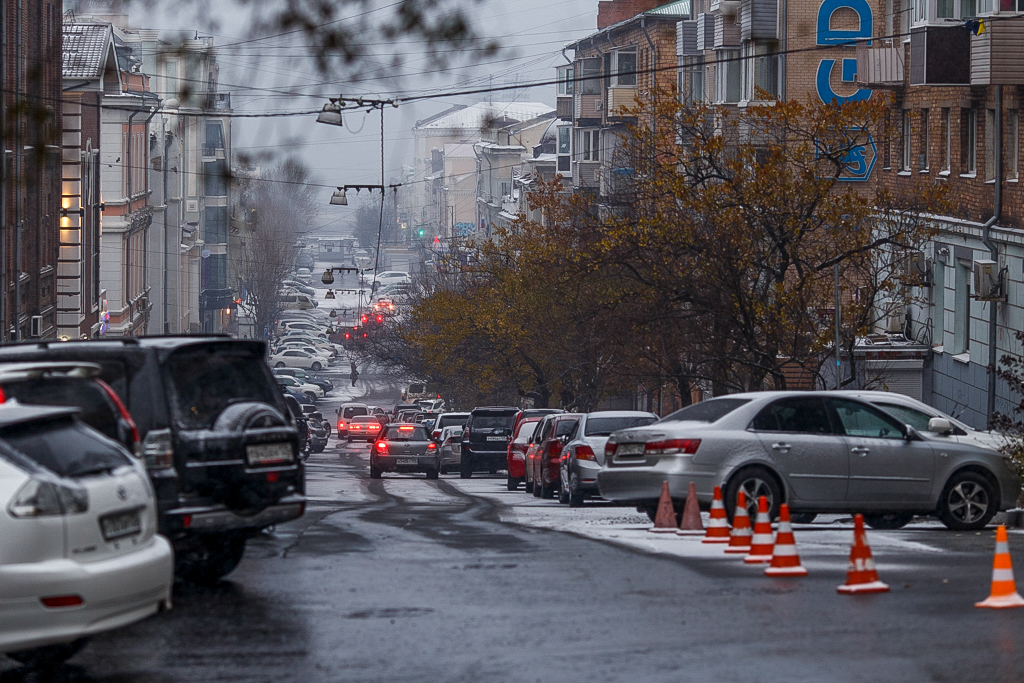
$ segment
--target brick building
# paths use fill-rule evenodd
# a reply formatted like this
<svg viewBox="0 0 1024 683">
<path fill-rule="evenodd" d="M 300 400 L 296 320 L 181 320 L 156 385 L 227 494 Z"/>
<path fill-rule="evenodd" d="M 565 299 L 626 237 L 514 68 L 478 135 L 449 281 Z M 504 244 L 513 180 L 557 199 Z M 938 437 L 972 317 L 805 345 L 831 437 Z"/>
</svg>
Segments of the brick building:
<svg viewBox="0 0 1024 683">
<path fill-rule="evenodd" d="M 62 110 L 61 45 L 61 4 L 53 0 L 0 0 L 4 5 L 0 26 L 6 42 L 0 51 L 2 83 L 0 90 L 0 128 L 3 132 L 8 164 L 0 166 L 0 341 L 33 337 L 52 338 L 56 336 L 56 275 L 61 204 L 61 163 L 60 140 Z"/>
</svg>

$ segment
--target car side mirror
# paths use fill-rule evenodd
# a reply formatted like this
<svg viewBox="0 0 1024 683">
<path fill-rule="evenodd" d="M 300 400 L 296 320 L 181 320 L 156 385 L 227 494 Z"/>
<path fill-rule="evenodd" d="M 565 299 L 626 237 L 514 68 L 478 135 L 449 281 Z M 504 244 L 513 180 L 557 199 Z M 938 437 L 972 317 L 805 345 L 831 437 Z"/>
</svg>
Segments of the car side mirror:
<svg viewBox="0 0 1024 683">
<path fill-rule="evenodd" d="M 907 424 L 905 427 L 905 436 L 908 441 L 922 441 L 924 440 L 920 433 L 911 425 Z"/>
<path fill-rule="evenodd" d="M 948 419 L 940 417 L 933 417 L 929 419 L 928 426 L 928 431 L 939 434 L 948 435 L 952 432 L 953 428 L 952 424 Z"/>
</svg>

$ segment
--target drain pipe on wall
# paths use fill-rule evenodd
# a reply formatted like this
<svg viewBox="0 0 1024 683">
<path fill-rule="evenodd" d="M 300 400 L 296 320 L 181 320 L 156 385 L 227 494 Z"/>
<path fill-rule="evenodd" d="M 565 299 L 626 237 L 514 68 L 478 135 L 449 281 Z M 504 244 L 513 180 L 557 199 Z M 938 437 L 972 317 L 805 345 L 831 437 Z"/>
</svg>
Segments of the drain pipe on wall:
<svg viewBox="0 0 1024 683">
<path fill-rule="evenodd" d="M 1002 118 L 1003 94 L 1002 85 L 995 85 L 995 103 L 994 130 L 995 146 L 994 155 L 995 177 L 993 207 L 993 216 L 983 225 L 983 245 L 989 249 L 991 260 L 998 264 L 999 253 L 997 245 L 991 240 L 991 227 L 1001 218 L 1003 171 L 1003 141 Z M 989 301 L 991 305 L 989 318 L 987 407 L 986 412 L 987 425 L 991 429 L 995 406 L 997 367 L 997 301 Z"/>
</svg>

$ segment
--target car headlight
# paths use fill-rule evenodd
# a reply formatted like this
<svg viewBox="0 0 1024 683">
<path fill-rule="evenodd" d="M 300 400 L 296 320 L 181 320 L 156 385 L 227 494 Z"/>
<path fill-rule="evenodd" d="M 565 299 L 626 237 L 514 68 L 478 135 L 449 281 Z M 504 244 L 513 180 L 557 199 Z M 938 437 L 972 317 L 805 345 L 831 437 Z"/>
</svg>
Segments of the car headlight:
<svg viewBox="0 0 1024 683">
<path fill-rule="evenodd" d="M 67 514 L 80 514 L 88 511 L 88 492 L 84 489 L 71 487 L 51 482 L 32 479 L 20 489 L 7 509 L 12 516 L 18 518 L 29 518 Z"/>
</svg>

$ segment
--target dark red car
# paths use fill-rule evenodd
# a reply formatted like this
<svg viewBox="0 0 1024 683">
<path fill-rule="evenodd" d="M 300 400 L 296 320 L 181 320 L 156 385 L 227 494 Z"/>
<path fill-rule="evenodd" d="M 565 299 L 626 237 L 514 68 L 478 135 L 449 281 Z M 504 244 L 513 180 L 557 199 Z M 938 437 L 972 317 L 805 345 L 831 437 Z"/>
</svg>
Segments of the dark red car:
<svg viewBox="0 0 1024 683">
<path fill-rule="evenodd" d="M 580 414 L 567 413 L 552 416 L 545 423 L 543 432 L 540 436 L 533 467 L 533 496 L 549 499 L 553 498 L 560 485 L 560 459 L 563 446 L 568 442 L 580 419 Z"/>
<path fill-rule="evenodd" d="M 507 465 L 508 471 L 507 490 L 512 491 L 517 490 L 520 482 L 525 481 L 525 466 L 526 454 L 529 447 L 529 439 L 543 418 L 539 416 L 525 419 L 518 422 L 514 429 L 507 453 Z"/>
</svg>

